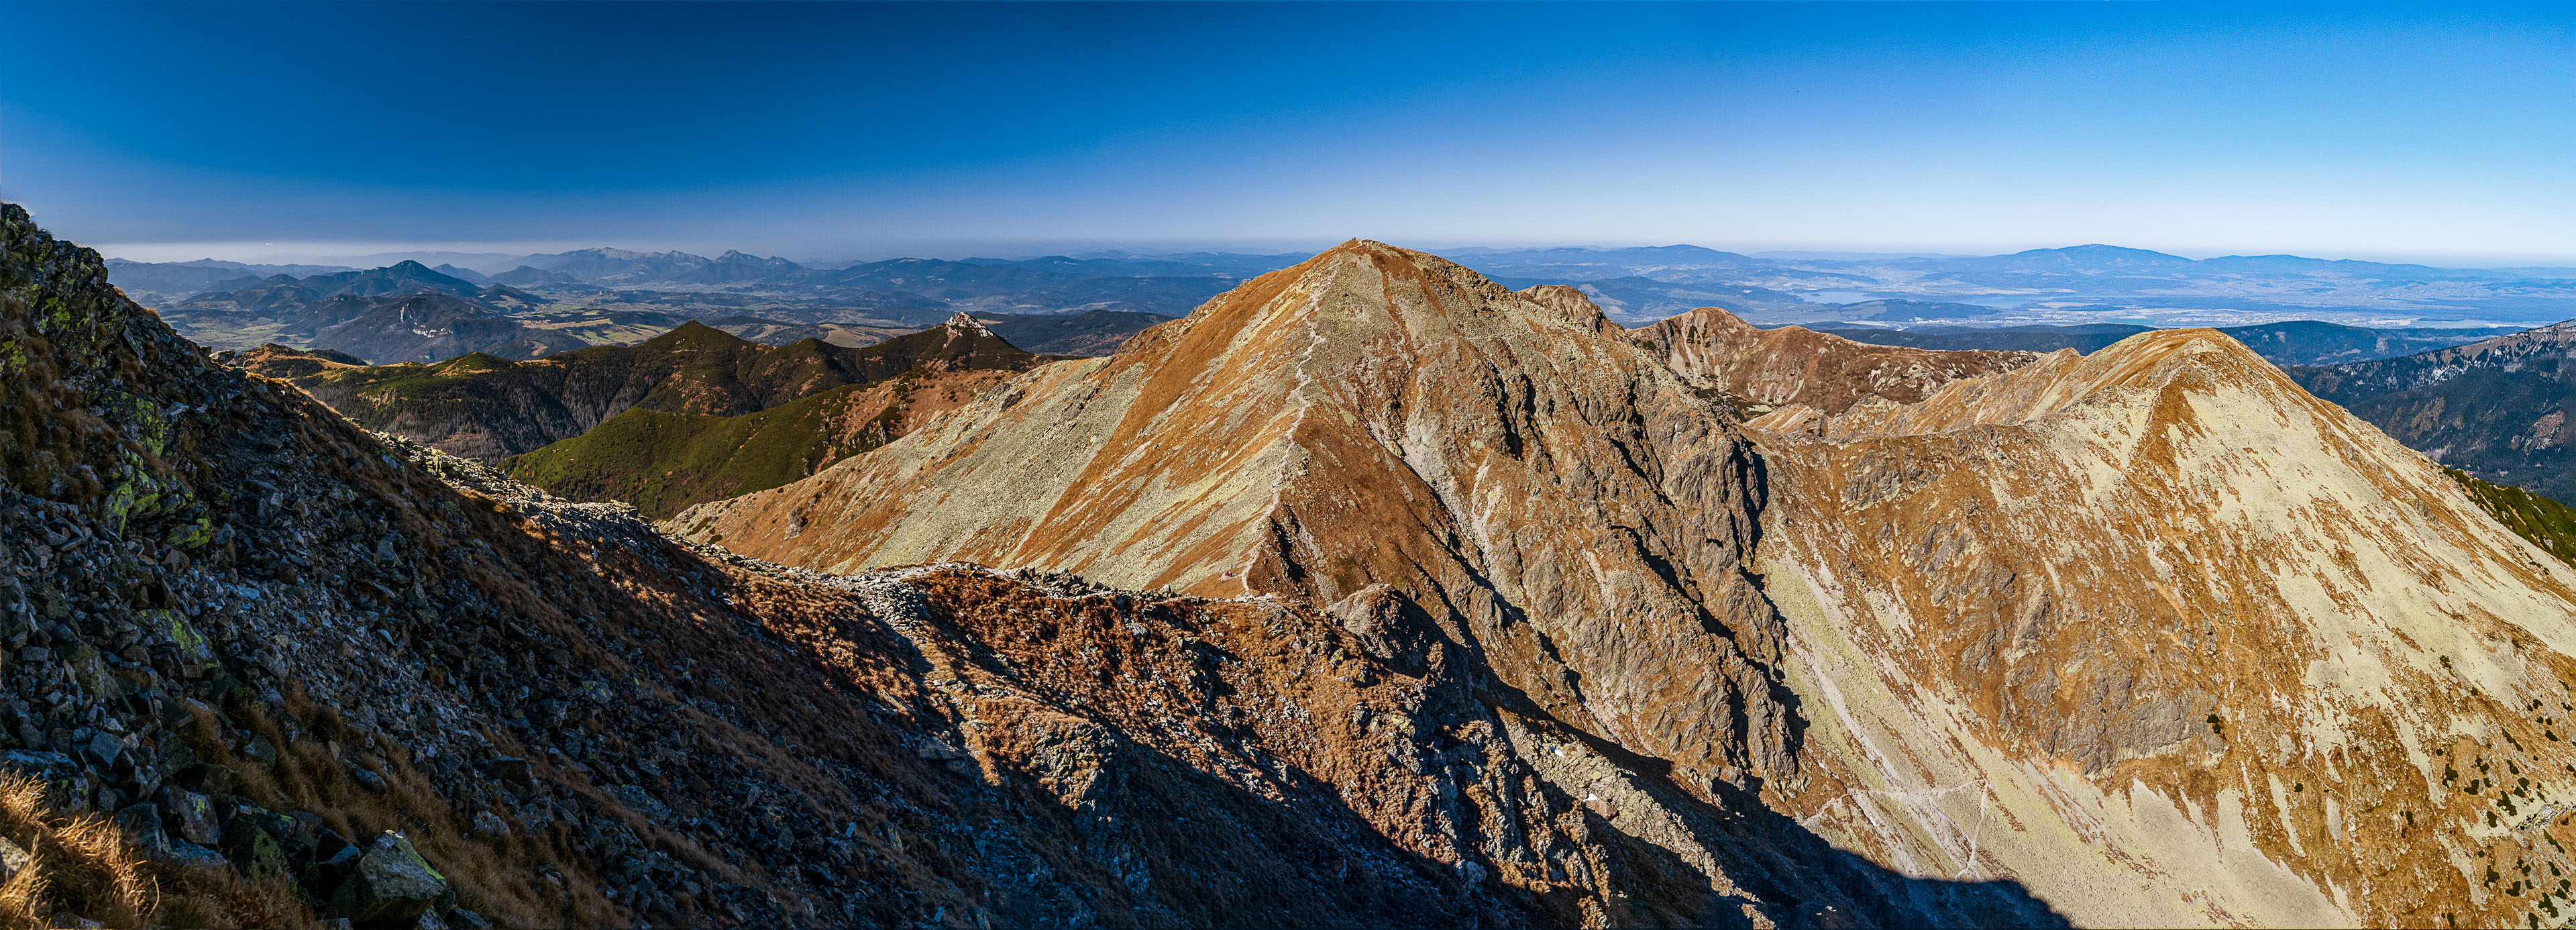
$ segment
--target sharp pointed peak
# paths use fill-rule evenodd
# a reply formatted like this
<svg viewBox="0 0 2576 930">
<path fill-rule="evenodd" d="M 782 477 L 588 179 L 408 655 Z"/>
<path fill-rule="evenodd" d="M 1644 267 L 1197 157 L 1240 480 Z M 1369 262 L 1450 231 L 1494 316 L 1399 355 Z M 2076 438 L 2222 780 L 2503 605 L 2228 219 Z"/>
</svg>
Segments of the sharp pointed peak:
<svg viewBox="0 0 2576 930">
<path fill-rule="evenodd" d="M 951 331 L 963 335 L 997 336 L 987 326 L 967 312 L 957 311 L 941 325 Z"/>
</svg>

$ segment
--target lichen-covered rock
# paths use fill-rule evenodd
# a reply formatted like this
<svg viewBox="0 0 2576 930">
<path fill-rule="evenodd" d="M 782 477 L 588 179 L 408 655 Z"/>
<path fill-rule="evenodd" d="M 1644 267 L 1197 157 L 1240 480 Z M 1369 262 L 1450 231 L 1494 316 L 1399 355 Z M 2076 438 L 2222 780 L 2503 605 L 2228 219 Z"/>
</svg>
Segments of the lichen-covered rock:
<svg viewBox="0 0 2576 930">
<path fill-rule="evenodd" d="M 116 812 L 112 820 L 124 833 L 127 839 L 146 856 L 156 858 L 166 855 L 170 844 L 163 823 L 159 805 L 146 802 L 128 806 Z"/>
<path fill-rule="evenodd" d="M 202 846 L 213 846 L 218 842 L 220 835 L 212 805 L 205 796 L 175 787 L 165 787 L 157 799 L 173 835 L 188 842 Z"/>
<path fill-rule="evenodd" d="M 448 881 L 421 856 L 407 837 L 390 831 L 377 837 L 357 859 L 351 874 L 336 888 L 324 916 L 348 918 L 361 923 L 386 923 L 415 921 L 451 890 Z"/>
<path fill-rule="evenodd" d="M 282 875 L 287 873 L 286 853 L 270 825 L 262 823 L 263 818 L 248 813 L 234 816 L 225 826 L 221 850 L 244 873 L 258 877 Z"/>
</svg>

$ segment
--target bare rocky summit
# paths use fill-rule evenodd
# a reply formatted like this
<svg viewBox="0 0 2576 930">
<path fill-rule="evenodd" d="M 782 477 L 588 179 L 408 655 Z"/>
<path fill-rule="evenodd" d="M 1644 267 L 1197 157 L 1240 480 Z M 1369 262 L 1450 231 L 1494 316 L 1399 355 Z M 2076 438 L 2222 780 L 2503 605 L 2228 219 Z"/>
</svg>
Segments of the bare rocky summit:
<svg viewBox="0 0 2576 930">
<path fill-rule="evenodd" d="M 2557 922 L 2568 898 L 2564 816 L 2576 771 L 2563 714 L 2576 714 L 2576 571 L 2496 522 L 2436 465 L 2299 386 L 2224 334 L 2188 329 L 2135 336 L 2092 356 L 1927 352 L 1745 327 L 1713 309 L 1628 332 L 1565 292 L 1512 292 L 1439 258 L 1358 240 L 1246 285 L 1100 359 L 1044 365 L 907 437 L 793 485 L 681 513 L 670 530 L 763 559 L 833 572 L 957 560 L 1074 572 L 1103 583 L 1322 610 L 1390 667 L 1457 669 L 1471 703 L 1498 723 L 1517 764 L 1551 773 L 1556 746 L 1588 746 L 1604 763 L 1579 799 L 1613 831 L 1688 866 L 1656 890 L 1663 912 L 1585 911 L 1599 923 L 1765 922 L 1812 905 L 1857 922 L 2469 926 Z M 1542 887 L 1502 844 L 1475 861 L 1504 887 Z M 1829 876 L 1840 897 L 1815 894 L 1786 876 Z M 1849 859 L 1807 858 L 1818 839 Z"/>
</svg>

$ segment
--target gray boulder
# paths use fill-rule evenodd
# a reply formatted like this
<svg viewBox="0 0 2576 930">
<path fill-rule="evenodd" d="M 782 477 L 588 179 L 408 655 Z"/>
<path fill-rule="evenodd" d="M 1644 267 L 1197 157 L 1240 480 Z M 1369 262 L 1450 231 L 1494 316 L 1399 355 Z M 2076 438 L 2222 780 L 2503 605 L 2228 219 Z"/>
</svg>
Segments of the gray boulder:
<svg viewBox="0 0 2576 930">
<path fill-rule="evenodd" d="M 349 918 L 360 923 L 414 922 L 451 889 L 447 880 L 419 854 L 410 841 L 400 833 L 386 832 L 371 843 L 350 876 L 335 893 L 324 915 Z"/>
<path fill-rule="evenodd" d="M 174 787 L 164 787 L 158 800 L 168 808 L 165 812 L 169 825 L 178 838 L 199 846 L 214 846 L 222 839 L 212 807 L 206 796 Z"/>
<path fill-rule="evenodd" d="M 113 816 L 114 823 L 128 835 L 147 858 L 159 858 L 166 854 L 169 842 L 162 825 L 162 820 L 158 806 L 151 803 L 139 803 L 125 807 Z"/>
</svg>

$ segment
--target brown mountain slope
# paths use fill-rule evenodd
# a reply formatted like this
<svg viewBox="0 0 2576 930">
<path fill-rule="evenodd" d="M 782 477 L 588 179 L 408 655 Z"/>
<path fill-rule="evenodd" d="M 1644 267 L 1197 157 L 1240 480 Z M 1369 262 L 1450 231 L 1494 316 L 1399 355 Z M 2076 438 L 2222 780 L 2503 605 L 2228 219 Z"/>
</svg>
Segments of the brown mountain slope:
<svg viewBox="0 0 2576 930">
<path fill-rule="evenodd" d="M 773 348 L 692 322 L 637 345 L 596 347 L 519 363 L 476 353 L 429 365 L 408 364 L 322 371 L 293 377 L 290 382 L 366 428 L 401 435 L 457 455 L 491 462 L 578 435 L 629 408 L 688 415 L 733 416 L 764 410 L 833 388 L 871 383 L 926 366 L 959 369 L 1019 370 L 1042 359 L 1015 348 L 961 313 L 947 324 L 854 349 L 810 340 Z"/>
<path fill-rule="evenodd" d="M 0 766 L 41 782 L 0 814 L 0 837 L 32 852 L 31 873 L 49 883 L 0 920 L 54 921 L 57 908 L 122 926 L 309 926 L 317 913 L 375 924 L 547 926 L 1482 926 L 2046 922 L 2050 916 L 2004 884 L 1951 885 L 1873 869 L 1754 806 L 1718 810 L 1576 729 L 1486 703 L 1481 669 L 1402 612 L 1329 614 L 1277 601 L 1144 597 L 1039 574 L 949 568 L 825 578 L 673 543 L 616 508 L 551 501 L 470 462 L 368 435 L 303 396 L 219 366 L 109 287 L 97 255 L 47 237 L 14 205 L 0 204 L 0 368 L 16 396 L 0 410 L 0 599 L 13 660 L 0 688 Z M 77 831 L 102 843 L 45 843 Z"/>
<path fill-rule="evenodd" d="M 2065 352 L 2009 374 L 1955 385 L 1912 407 L 1870 407 L 1759 440 L 1776 489 L 1757 568 L 1788 621 L 1797 692 L 1812 696 L 1817 779 L 1779 806 L 1874 860 L 1952 875 L 2016 874 L 2045 900 L 2088 899 L 2077 920 L 2149 924 L 2198 918 L 2303 924 L 2494 925 L 2551 916 L 2516 867 L 2570 869 L 2551 818 L 2576 778 L 2563 724 L 2576 649 L 2576 574 L 2491 520 L 2437 467 L 2296 385 L 2241 345 L 2211 330 L 2140 334 L 2088 358 Z M 1753 423 L 1758 428 L 1801 418 L 1786 410 Z M 2171 882 L 2130 892 L 2142 872 Z M 2489 866 L 2513 877 L 2487 884 Z"/>
<path fill-rule="evenodd" d="M 672 525 L 749 553 L 832 569 L 948 559 L 1053 566 L 1115 583 L 1220 595 L 1269 593 L 1327 607 L 1399 667 L 1437 655 L 1469 667 L 1481 704 L 1516 726 L 1604 748 L 1616 761 L 1582 791 L 1620 811 L 1640 836 L 1702 872 L 1710 900 L 1676 915 L 1706 921 L 1799 830 L 1749 842 L 1709 826 L 1754 815 L 1740 789 L 1797 774 L 1796 730 L 1775 670 L 1779 622 L 1741 567 L 1750 550 L 1756 476 L 1748 448 L 1728 431 L 1727 412 L 1605 328 L 1588 304 L 1540 305 L 1430 256 L 1358 241 L 1247 284 L 1182 321 L 1146 331 L 1109 359 L 1048 365 L 917 434 L 789 487 L 683 513 Z M 2036 921 L 1998 887 L 1969 888 L 1916 916 L 1940 922 L 1991 909 Z"/>
<path fill-rule="evenodd" d="M 1352 243 L 1250 283 L 1182 321 L 1145 332 L 1108 360 L 1049 365 L 943 423 L 798 485 L 684 513 L 674 524 L 747 554 L 834 570 L 949 559 L 1052 566 L 1111 583 L 1227 596 L 1266 592 L 1372 611 L 1389 584 L 1425 607 L 1450 641 L 1505 655 L 1506 681 L 1551 714 L 1691 767 L 1703 784 L 1723 771 L 1784 774 L 1794 768 L 1783 717 L 1763 664 L 1777 645 L 1776 623 L 1737 567 L 1750 541 L 1751 460 L 1717 411 L 1648 357 L 1599 332 L 1599 319 L 1535 305 L 1455 265 L 1373 243 Z M 1667 645 L 1651 652 L 1617 647 L 1638 637 Z M 1732 716 L 1679 712 L 1683 708 L 1734 707 Z"/>
<path fill-rule="evenodd" d="M 682 513 L 674 528 L 766 557 L 833 570 L 949 558 L 1075 570 L 1118 582 L 1324 605 L 1396 661 L 1430 647 L 1476 666 L 1481 704 L 1606 747 L 1626 783 L 1664 789 L 1618 822 L 1688 824 L 1690 811 L 1752 812 L 1728 784 L 1751 788 L 1764 806 L 1899 874 L 2022 886 L 2079 924 L 2522 924 L 2557 916 L 2569 862 L 2554 831 L 2576 770 L 2558 714 L 2576 712 L 2576 574 L 2495 523 L 2432 465 L 2295 385 L 2241 346 L 2207 330 L 2144 334 L 2089 358 L 2066 353 L 1948 384 L 1972 359 L 1928 359 L 1919 381 L 1841 364 L 1746 363 L 1710 348 L 1734 337 L 1714 316 L 1636 342 L 1569 300 L 1508 292 L 1435 257 L 1357 241 L 1244 287 L 1102 360 L 1042 367 L 946 421 L 791 486 Z M 1747 869 L 1687 827 L 1639 833 L 1696 862 L 1719 888 Z M 1711 388 L 1814 398 L 1741 425 Z"/>
</svg>

